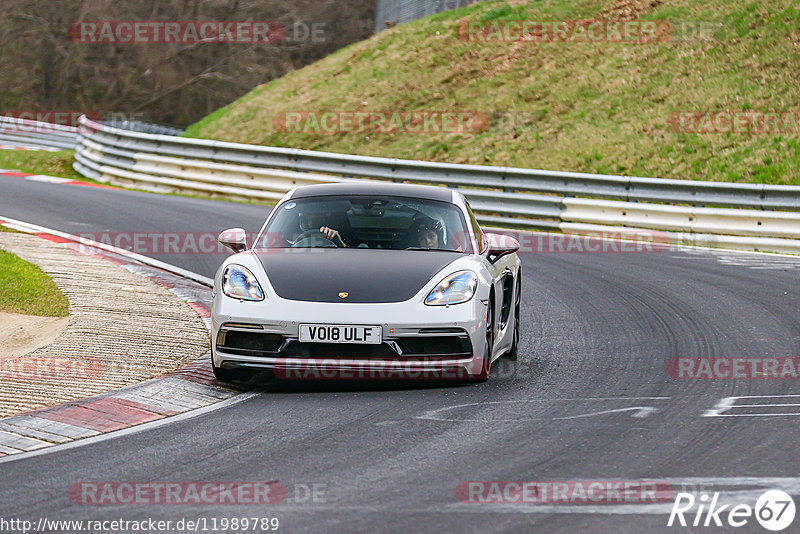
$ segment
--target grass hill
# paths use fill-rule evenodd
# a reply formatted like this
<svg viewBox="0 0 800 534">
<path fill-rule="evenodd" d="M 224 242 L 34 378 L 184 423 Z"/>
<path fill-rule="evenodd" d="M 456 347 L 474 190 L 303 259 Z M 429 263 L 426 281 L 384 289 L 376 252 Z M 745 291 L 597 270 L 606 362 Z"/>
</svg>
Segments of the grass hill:
<svg viewBox="0 0 800 534">
<path fill-rule="evenodd" d="M 545 0 L 508 2 L 491 0 L 382 31 L 372 38 L 343 49 L 318 62 L 261 86 L 189 128 L 188 136 L 239 142 L 401 158 L 672 178 L 800 185 L 800 7 L 795 0 L 746 1 L 742 0 Z M 570 31 L 568 40 L 537 39 L 535 29 L 531 41 L 472 41 L 468 22 L 488 32 L 513 29 L 512 21 L 569 21 L 598 19 L 650 21 L 659 28 L 657 38 L 647 42 L 588 42 Z M 335 133 L 318 131 L 310 118 L 320 118 L 323 112 L 356 112 L 391 114 L 476 111 L 479 126 L 458 132 L 359 131 L 351 127 Z M 306 112 L 302 120 L 287 131 L 287 118 Z M 763 126 L 747 126 L 747 117 L 757 119 L 769 116 Z M 736 132 L 726 133 L 725 117 L 734 117 Z"/>
</svg>

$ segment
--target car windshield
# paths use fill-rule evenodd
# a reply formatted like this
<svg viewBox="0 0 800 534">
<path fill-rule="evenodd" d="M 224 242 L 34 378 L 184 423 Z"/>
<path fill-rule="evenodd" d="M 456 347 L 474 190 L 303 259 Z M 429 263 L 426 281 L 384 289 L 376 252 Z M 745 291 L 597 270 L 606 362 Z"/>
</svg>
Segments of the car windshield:
<svg viewBox="0 0 800 534">
<path fill-rule="evenodd" d="M 454 205 L 446 202 L 400 197 L 376 196 L 326 196 L 304 198 L 288 201 L 276 207 L 277 211 L 258 235 L 254 244 L 254 248 L 303 248 L 336 247 L 405 250 L 440 250 L 471 253 L 472 249 L 466 222 L 460 209 Z"/>
</svg>

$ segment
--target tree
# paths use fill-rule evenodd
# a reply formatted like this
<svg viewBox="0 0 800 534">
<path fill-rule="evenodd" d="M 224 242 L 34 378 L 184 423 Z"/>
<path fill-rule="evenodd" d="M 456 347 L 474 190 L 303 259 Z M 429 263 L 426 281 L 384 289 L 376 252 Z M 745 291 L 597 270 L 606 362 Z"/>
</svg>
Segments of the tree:
<svg viewBox="0 0 800 534">
<path fill-rule="evenodd" d="M 4 15 L 0 23 L 0 114 L 24 110 L 72 110 L 95 111 L 101 116 L 124 115 L 166 124 L 185 126 L 240 97 L 255 87 L 315 61 L 346 45 L 370 37 L 374 26 L 374 0 L 181 0 L 73 0 L 67 3 L 48 0 L 3 0 Z M 195 42 L 134 44 L 117 42 L 81 42 L 81 33 L 69 33 L 78 23 L 95 21 L 182 21 L 198 23 L 205 21 L 277 21 L 286 31 L 286 36 L 277 43 L 201 43 Z"/>
</svg>

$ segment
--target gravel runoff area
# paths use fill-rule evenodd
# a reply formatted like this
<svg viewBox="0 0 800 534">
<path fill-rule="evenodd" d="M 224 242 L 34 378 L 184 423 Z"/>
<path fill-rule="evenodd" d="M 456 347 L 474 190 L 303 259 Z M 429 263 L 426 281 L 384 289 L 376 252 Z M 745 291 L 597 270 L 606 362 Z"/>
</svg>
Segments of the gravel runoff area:
<svg viewBox="0 0 800 534">
<path fill-rule="evenodd" d="M 0 233 L 0 247 L 38 266 L 53 279 L 69 300 L 69 326 L 55 341 L 22 357 L 0 357 L 0 418 L 113 390 L 169 372 L 207 353 L 209 346 L 208 330 L 199 316 L 189 305 L 167 289 L 119 265 L 88 253 L 83 254 L 37 236 L 13 233 Z"/>
</svg>

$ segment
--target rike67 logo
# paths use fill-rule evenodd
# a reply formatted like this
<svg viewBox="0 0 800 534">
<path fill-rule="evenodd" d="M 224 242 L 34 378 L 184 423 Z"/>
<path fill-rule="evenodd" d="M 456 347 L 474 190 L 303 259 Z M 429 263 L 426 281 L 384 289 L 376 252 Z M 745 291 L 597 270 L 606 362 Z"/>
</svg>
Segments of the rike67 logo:
<svg viewBox="0 0 800 534">
<path fill-rule="evenodd" d="M 681 492 L 677 494 L 666 526 L 718 527 L 727 526 L 735 528 L 742 527 L 746 525 L 751 526 L 747 531 L 752 531 L 752 523 L 753 518 L 764 528 L 770 531 L 782 531 L 791 525 L 795 517 L 796 509 L 792 497 L 782 490 L 768 490 L 758 498 L 754 507 L 744 503 L 734 504 L 719 504 L 720 493 L 716 492 L 711 496 L 706 493 L 702 493 L 696 498 L 694 494 Z"/>
</svg>

